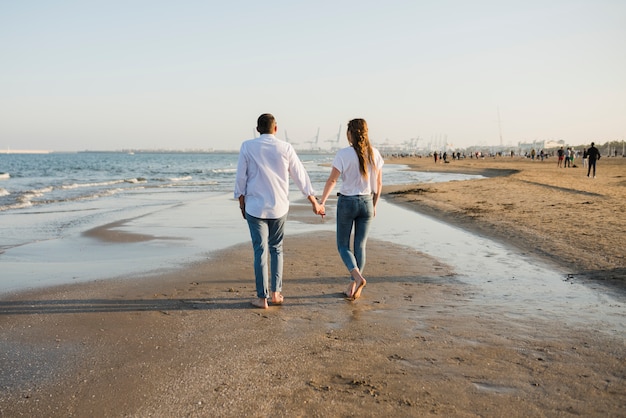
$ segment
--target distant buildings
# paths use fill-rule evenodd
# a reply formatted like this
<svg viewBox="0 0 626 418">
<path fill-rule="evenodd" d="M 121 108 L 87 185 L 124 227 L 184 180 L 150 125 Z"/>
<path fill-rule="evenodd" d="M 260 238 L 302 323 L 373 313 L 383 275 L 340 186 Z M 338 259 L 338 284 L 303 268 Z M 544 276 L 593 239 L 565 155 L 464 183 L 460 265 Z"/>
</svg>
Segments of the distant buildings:
<svg viewBox="0 0 626 418">
<path fill-rule="evenodd" d="M 2 149 L 1 151 L 0 149 L 0 154 L 47 154 L 51 153 L 51 151 L 45 150 L 19 150 L 11 149 L 7 148 L 6 150 Z"/>
<path fill-rule="evenodd" d="M 518 142 L 518 153 L 521 155 L 528 153 L 533 149 L 538 153 L 541 149 L 546 150 L 558 148 L 566 146 L 565 140 L 560 140 L 556 141 L 552 140 L 537 140 L 532 142 Z"/>
</svg>

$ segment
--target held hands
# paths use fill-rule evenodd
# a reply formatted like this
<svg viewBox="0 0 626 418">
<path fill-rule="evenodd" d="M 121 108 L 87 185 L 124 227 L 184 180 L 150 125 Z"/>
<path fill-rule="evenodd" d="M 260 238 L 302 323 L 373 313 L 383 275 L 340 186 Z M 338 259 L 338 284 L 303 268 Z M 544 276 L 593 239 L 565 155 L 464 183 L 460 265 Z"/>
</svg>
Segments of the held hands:
<svg viewBox="0 0 626 418">
<path fill-rule="evenodd" d="M 325 215 L 325 207 L 316 201 L 314 202 L 312 202 L 313 207 L 313 211 L 316 215 L 320 215 L 323 218 Z"/>
<path fill-rule="evenodd" d="M 317 199 L 313 196 L 309 196 L 308 198 L 312 205 L 313 212 L 317 215 L 319 215 L 323 218 L 325 215 L 325 209 L 324 205 L 320 204 Z"/>
</svg>

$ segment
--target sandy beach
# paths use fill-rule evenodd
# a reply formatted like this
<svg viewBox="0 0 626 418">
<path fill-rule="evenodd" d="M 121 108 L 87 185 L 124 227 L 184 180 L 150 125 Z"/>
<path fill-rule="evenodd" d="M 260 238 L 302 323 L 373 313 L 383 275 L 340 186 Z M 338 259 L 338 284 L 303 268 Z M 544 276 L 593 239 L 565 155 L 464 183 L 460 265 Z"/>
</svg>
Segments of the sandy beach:
<svg viewBox="0 0 626 418">
<path fill-rule="evenodd" d="M 626 203 L 626 158 L 604 158 L 599 162 L 597 179 L 588 179 L 580 168 L 557 169 L 555 159 L 542 162 L 508 158 L 458 161 L 436 165 L 431 159 L 404 158 L 387 161 L 407 165 L 412 169 L 483 174 L 485 179 L 384 188 L 386 203 L 419 212 L 505 245 L 511 253 L 555 269 L 561 285 L 590 290 L 610 307 L 614 322 L 590 322 L 582 311 L 580 323 L 557 318 L 539 302 L 517 300 L 513 290 L 506 301 L 487 302 L 481 286 L 468 282 L 449 260 L 454 254 L 434 255 L 373 234 L 368 243 L 367 285 L 360 300 L 348 302 L 341 295 L 348 277 L 335 248 L 333 232 L 327 230 L 297 234 L 288 228 L 285 244 L 284 305 L 262 310 L 249 306 L 254 293 L 251 244 L 239 244 L 208 254 L 205 260 L 180 269 L 138 278 L 120 278 L 23 292 L 0 299 L 0 416 L 208 417 L 271 416 L 398 416 L 513 417 L 626 416 L 626 295 L 623 215 Z M 121 235 L 104 228 L 88 232 L 109 245 L 153 239 L 148 235 Z M 289 217 L 305 222 L 319 222 L 307 206 L 295 206 Z M 506 309 L 509 300 L 527 306 L 528 316 Z"/>
</svg>

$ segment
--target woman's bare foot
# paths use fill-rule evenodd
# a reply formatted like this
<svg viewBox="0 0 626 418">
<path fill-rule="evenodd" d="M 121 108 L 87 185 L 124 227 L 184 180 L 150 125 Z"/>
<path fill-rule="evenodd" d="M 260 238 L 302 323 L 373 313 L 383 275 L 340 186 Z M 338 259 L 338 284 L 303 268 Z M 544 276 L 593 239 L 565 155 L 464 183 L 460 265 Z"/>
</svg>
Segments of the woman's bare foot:
<svg viewBox="0 0 626 418">
<path fill-rule="evenodd" d="M 352 298 L 355 291 L 355 282 L 353 281 L 351 281 L 346 290 L 343 292 L 346 297 L 351 299 Z"/>
<path fill-rule="evenodd" d="M 362 290 L 365 286 L 366 284 L 366 280 L 361 274 L 358 268 L 356 268 L 351 271 L 351 276 L 353 277 L 354 281 L 355 289 L 353 294 L 352 295 L 351 299 L 354 300 L 358 299 L 360 297 Z"/>
<path fill-rule="evenodd" d="M 272 304 L 274 304 L 279 305 L 283 303 L 284 299 L 283 295 L 279 292 L 273 292 L 272 297 Z"/>
<path fill-rule="evenodd" d="M 366 282 L 365 278 L 361 278 L 361 280 L 359 281 L 355 281 L 356 289 L 353 295 L 352 294 L 352 299 L 354 300 L 358 299 L 361 295 L 361 293 L 366 284 Z"/>
<path fill-rule="evenodd" d="M 264 309 L 268 309 L 268 305 L 267 300 L 266 298 L 259 298 L 251 301 L 251 304 L 256 307 L 259 308 Z"/>
</svg>

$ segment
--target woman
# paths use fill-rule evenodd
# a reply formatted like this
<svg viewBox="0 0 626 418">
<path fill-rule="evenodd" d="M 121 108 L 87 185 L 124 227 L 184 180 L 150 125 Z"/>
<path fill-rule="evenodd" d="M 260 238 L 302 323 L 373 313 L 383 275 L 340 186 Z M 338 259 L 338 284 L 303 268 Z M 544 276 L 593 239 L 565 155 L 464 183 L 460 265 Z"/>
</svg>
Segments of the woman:
<svg viewBox="0 0 626 418">
<path fill-rule="evenodd" d="M 342 181 L 337 203 L 337 227 L 336 236 L 338 252 L 351 275 L 351 282 L 344 294 L 352 300 L 358 299 L 366 283 L 365 279 L 362 275 L 366 259 L 366 243 L 371 222 L 375 215 L 375 210 L 382 187 L 382 169 L 384 162 L 378 150 L 373 147 L 369 141 L 367 123 L 362 119 L 353 119 L 348 123 L 347 138 L 350 146 L 338 151 L 334 159 L 331 172 L 325 186 L 320 203 L 323 207 L 340 177 Z M 350 248 L 350 238 L 354 226 L 354 235 L 353 252 Z"/>
</svg>

